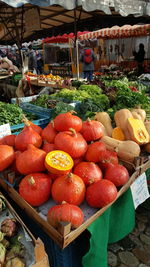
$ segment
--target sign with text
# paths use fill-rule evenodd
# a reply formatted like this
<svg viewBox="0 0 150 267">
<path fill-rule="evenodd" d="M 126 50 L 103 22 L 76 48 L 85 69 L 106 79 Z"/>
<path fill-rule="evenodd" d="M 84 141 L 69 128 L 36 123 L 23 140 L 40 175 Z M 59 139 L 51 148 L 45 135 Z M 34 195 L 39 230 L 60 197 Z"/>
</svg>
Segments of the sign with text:
<svg viewBox="0 0 150 267">
<path fill-rule="evenodd" d="M 148 189 L 147 182 L 146 174 L 144 173 L 140 175 L 134 182 L 130 187 L 131 189 L 133 200 L 134 205 L 135 209 L 148 198 L 150 197 Z"/>
<path fill-rule="evenodd" d="M 39 30 L 41 29 L 40 14 L 39 9 L 38 7 L 34 7 L 34 8 L 29 9 L 25 11 L 25 26 L 26 32 L 30 32 L 34 31 Z"/>
<path fill-rule="evenodd" d="M 8 124 L 1 125 L 0 128 L 0 138 L 5 137 L 3 136 L 10 135 L 11 134 L 11 130 L 9 122 Z"/>
</svg>

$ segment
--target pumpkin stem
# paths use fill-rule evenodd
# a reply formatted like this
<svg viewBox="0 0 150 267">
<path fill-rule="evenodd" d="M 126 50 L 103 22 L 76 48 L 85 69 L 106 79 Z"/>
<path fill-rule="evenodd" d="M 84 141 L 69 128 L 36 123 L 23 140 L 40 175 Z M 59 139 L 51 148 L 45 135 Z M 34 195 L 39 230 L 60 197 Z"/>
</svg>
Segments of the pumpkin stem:
<svg viewBox="0 0 150 267">
<path fill-rule="evenodd" d="M 54 120 L 52 120 L 51 122 L 53 129 L 54 127 Z"/>
<path fill-rule="evenodd" d="M 66 175 L 67 179 L 68 182 L 72 182 L 73 181 L 72 177 L 73 179 L 73 174 L 71 173 L 69 173 Z"/>
<path fill-rule="evenodd" d="M 66 201 L 62 201 L 61 205 L 62 204 L 66 204 L 67 202 Z"/>
<path fill-rule="evenodd" d="M 22 116 L 23 117 L 22 120 L 26 126 L 30 126 L 30 122 L 29 121 L 23 113 Z"/>
<path fill-rule="evenodd" d="M 74 136 L 75 135 L 76 137 L 76 133 L 75 129 L 71 128 L 69 128 L 69 132 L 70 130 Z"/>
<path fill-rule="evenodd" d="M 91 120 L 88 116 L 87 121 L 88 122 L 89 122 L 90 124 Z"/>
<path fill-rule="evenodd" d="M 35 181 L 32 175 L 28 180 L 29 184 L 31 185 L 35 185 Z"/>
<path fill-rule="evenodd" d="M 74 110 L 70 110 L 72 111 L 70 111 L 68 112 L 72 114 L 76 114 L 78 113 Z"/>
</svg>

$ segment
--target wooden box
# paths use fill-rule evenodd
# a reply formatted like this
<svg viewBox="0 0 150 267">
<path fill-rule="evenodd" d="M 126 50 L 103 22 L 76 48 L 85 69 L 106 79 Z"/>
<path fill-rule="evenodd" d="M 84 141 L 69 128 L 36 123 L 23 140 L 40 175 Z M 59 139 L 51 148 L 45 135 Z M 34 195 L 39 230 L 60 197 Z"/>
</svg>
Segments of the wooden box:
<svg viewBox="0 0 150 267">
<path fill-rule="evenodd" d="M 93 208 L 88 206 L 87 203 L 83 203 L 80 207 L 85 215 L 85 219 L 83 224 L 81 226 L 74 230 L 71 229 L 71 225 L 68 223 L 61 223 L 57 229 L 54 228 L 47 222 L 46 217 L 48 209 L 52 206 L 56 204 L 51 200 L 47 202 L 43 205 L 38 208 L 34 208 L 27 203 L 19 194 L 16 189 L 11 186 L 12 181 L 9 179 L 13 178 L 9 174 L 0 173 L 0 184 L 7 192 L 12 199 L 43 229 L 61 248 L 64 248 L 70 244 L 74 240 L 93 222 L 111 206 L 113 202 L 103 208 L 99 209 Z M 117 199 L 127 190 L 137 177 L 147 170 L 150 166 L 150 159 L 143 163 L 143 158 L 139 158 L 136 165 L 131 164 L 127 163 L 126 164 L 131 171 L 130 179 L 118 192 Z M 9 180 L 10 185 L 8 185 L 4 179 L 4 177 Z M 134 172 L 133 170 L 134 167 Z"/>
<path fill-rule="evenodd" d="M 48 257 L 45 251 L 44 245 L 42 241 L 39 238 L 36 240 L 30 231 L 21 219 L 14 209 L 8 201 L 3 195 L 0 191 L 0 197 L 2 197 L 3 198 L 7 208 L 10 212 L 11 214 L 16 220 L 23 228 L 27 233 L 31 239 L 34 246 L 34 251 L 35 263 L 30 267 L 50 267 Z"/>
</svg>

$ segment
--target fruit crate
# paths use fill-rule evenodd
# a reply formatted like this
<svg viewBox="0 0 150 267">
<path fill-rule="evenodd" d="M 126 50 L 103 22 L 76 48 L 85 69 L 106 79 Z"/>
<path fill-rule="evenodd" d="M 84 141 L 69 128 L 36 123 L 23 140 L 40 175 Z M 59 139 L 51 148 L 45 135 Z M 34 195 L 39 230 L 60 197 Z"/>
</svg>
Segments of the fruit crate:
<svg viewBox="0 0 150 267">
<path fill-rule="evenodd" d="M 27 265 L 25 266 L 36 267 L 50 267 L 49 262 L 47 254 L 46 254 L 43 242 L 38 238 L 39 239 L 36 239 L 23 221 L 19 216 L 15 209 L 14 209 L 10 203 L 4 196 L 0 191 L 0 198 L 4 201 L 6 208 L 5 210 L 0 212 L 1 216 L 1 221 L 7 218 L 14 218 L 18 224 L 19 228 L 19 235 L 21 236 L 22 242 L 24 245 L 26 250 L 25 257 L 26 263 Z"/>
<path fill-rule="evenodd" d="M 10 178 L 9 171 L 5 171 L 0 173 L 0 184 L 7 192 L 10 197 L 31 217 L 50 237 L 52 239 L 58 244 L 60 248 L 64 249 L 82 233 L 86 230 L 89 225 L 93 222 L 107 210 L 116 200 L 108 205 L 100 209 L 93 208 L 88 206 L 86 202 L 80 206 L 84 214 L 84 222 L 81 226 L 74 230 L 71 229 L 70 223 L 60 223 L 58 228 L 56 229 L 50 225 L 47 221 L 47 213 L 50 207 L 55 205 L 54 201 L 51 199 L 47 202 L 41 206 L 35 209 L 29 204 L 19 195 L 17 185 L 15 187 L 8 185 L 7 181 L 12 184 L 14 181 L 12 177 L 12 171 L 11 174 L 11 181 Z M 126 192 L 135 179 L 149 168 L 150 168 L 150 160 L 147 159 L 143 164 L 143 159 L 142 157 L 137 160 L 135 165 L 127 163 L 126 166 L 128 165 L 130 170 L 133 169 L 130 172 L 130 178 L 128 182 L 119 190 L 117 195 L 117 199 L 125 192 Z M 15 173 L 13 178 L 16 178 Z"/>
</svg>

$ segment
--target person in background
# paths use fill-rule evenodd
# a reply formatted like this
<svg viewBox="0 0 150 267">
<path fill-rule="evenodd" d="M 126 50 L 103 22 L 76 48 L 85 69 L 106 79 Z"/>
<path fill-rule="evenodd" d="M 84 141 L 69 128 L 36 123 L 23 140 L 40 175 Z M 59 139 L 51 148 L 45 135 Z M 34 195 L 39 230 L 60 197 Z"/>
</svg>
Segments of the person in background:
<svg viewBox="0 0 150 267">
<path fill-rule="evenodd" d="M 28 70 L 33 72 L 33 71 L 37 73 L 38 72 L 37 67 L 37 59 L 36 52 L 33 50 L 32 45 L 29 45 L 28 48 L 29 49 L 28 54 Z"/>
<path fill-rule="evenodd" d="M 83 69 L 84 79 L 87 79 L 88 81 L 92 81 L 93 79 L 94 66 L 94 62 L 96 59 L 96 57 L 92 49 L 91 47 L 90 49 L 90 44 L 88 43 L 86 43 L 86 46 L 80 56 L 80 60 L 83 64 Z"/>
<path fill-rule="evenodd" d="M 43 62 L 42 55 L 37 49 L 36 53 L 37 61 L 37 70 L 38 74 L 42 74 L 43 72 Z"/>
<path fill-rule="evenodd" d="M 143 64 L 145 56 L 144 44 L 142 43 L 139 44 L 139 48 L 138 52 L 134 51 L 133 50 L 134 60 L 137 61 L 138 67 L 138 76 L 139 76 L 144 72 L 144 68 Z"/>
<path fill-rule="evenodd" d="M 19 68 L 18 70 L 17 66 L 13 65 L 12 61 L 7 58 L 7 57 L 3 55 L 3 58 L 1 55 L 0 60 L 0 69 L 6 69 L 10 72 L 19 72 Z"/>
</svg>

